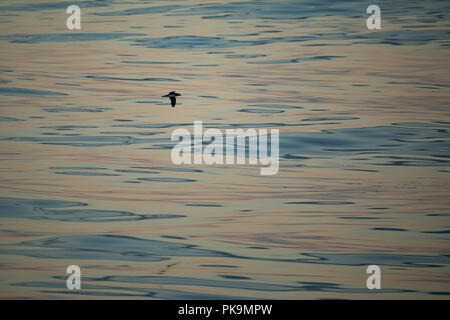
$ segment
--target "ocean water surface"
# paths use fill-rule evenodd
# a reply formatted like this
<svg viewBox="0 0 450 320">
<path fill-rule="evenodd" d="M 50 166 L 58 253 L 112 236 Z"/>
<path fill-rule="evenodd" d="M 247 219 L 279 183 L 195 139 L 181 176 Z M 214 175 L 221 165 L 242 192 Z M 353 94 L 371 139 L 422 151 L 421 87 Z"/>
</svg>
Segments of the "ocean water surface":
<svg viewBox="0 0 450 320">
<path fill-rule="evenodd" d="M 72 2 L 48 0 L 22 1 L 3 0 L 0 5 L 0 298 L 47 299 L 113 298 L 192 299 L 447 299 L 450 295 L 450 182 L 450 3 L 442 0 L 381 2 L 382 30 L 368 30 L 366 9 L 373 1 L 286 0 L 282 1 L 77 1 L 82 11 L 81 30 L 66 29 L 67 8 Z M 259 165 L 173 165 L 171 133 L 179 127 L 193 132 L 194 121 L 203 121 L 203 129 L 254 128 L 279 129 L 280 167 L 277 175 L 261 177 Z M 66 289 L 66 267 L 74 264 L 81 267 L 82 290 L 75 291 Z M 379 264 L 382 274 L 382 290 L 371 290 L 366 288 L 366 267 Z M 163 95 L 174 90 L 181 93 L 174 109 Z"/>
</svg>

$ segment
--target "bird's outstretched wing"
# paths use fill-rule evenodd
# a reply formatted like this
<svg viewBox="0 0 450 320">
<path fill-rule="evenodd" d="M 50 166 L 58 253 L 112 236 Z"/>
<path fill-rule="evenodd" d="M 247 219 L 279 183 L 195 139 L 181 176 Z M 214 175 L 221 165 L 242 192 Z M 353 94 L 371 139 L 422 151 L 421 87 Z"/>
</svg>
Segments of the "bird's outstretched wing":
<svg viewBox="0 0 450 320">
<path fill-rule="evenodd" d="M 170 97 L 172 107 L 175 107 L 176 103 L 176 98 L 174 97 Z"/>
</svg>

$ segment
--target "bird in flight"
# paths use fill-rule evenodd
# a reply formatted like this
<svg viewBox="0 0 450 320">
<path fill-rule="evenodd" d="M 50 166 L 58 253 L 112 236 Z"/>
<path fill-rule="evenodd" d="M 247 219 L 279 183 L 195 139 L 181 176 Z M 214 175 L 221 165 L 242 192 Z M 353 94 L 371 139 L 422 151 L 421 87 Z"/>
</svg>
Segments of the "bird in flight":
<svg viewBox="0 0 450 320">
<path fill-rule="evenodd" d="M 177 93 L 174 91 L 173 91 L 168 94 L 161 97 L 168 97 L 170 98 L 172 107 L 175 107 L 176 103 L 176 96 L 181 96 L 181 94 Z"/>
</svg>

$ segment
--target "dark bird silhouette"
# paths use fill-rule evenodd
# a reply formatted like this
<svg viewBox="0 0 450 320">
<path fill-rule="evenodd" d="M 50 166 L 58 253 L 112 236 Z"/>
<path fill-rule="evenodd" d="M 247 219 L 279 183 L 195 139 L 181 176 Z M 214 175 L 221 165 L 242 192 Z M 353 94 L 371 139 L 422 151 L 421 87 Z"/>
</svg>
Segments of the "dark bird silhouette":
<svg viewBox="0 0 450 320">
<path fill-rule="evenodd" d="M 161 97 L 168 97 L 170 98 L 172 107 L 175 107 L 176 103 L 176 96 L 181 96 L 181 94 L 177 93 L 174 91 L 173 91 L 168 94 Z"/>
</svg>

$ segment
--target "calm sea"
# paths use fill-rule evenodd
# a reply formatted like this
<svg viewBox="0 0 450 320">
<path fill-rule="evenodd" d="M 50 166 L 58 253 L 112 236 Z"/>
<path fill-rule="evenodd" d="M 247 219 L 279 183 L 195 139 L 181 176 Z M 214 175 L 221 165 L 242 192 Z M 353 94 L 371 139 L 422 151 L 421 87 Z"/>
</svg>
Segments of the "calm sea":
<svg viewBox="0 0 450 320">
<path fill-rule="evenodd" d="M 250 298 L 293 299 L 358 298 L 371 299 L 449 298 L 450 156 L 450 3 L 446 1 L 215 1 L 0 1 L 0 298 L 136 298 L 183 299 Z M 280 129 L 280 170 L 275 176 L 260 176 L 260 165 L 173 165 L 171 133 L 181 127 L 193 132 L 193 121 L 203 121 L 204 129 L 254 128 Z M 366 29 L 366 8 L 373 3 L 381 7 L 381 30 Z M 81 290 L 66 289 L 66 269 L 70 264 L 81 267 Z M 81 30 L 68 30 L 66 8 L 73 3 L 81 7 Z M 380 265 L 382 290 L 369 290 L 366 285 L 368 265 Z M 163 95 L 174 90 L 182 94 L 174 109 Z"/>
</svg>

